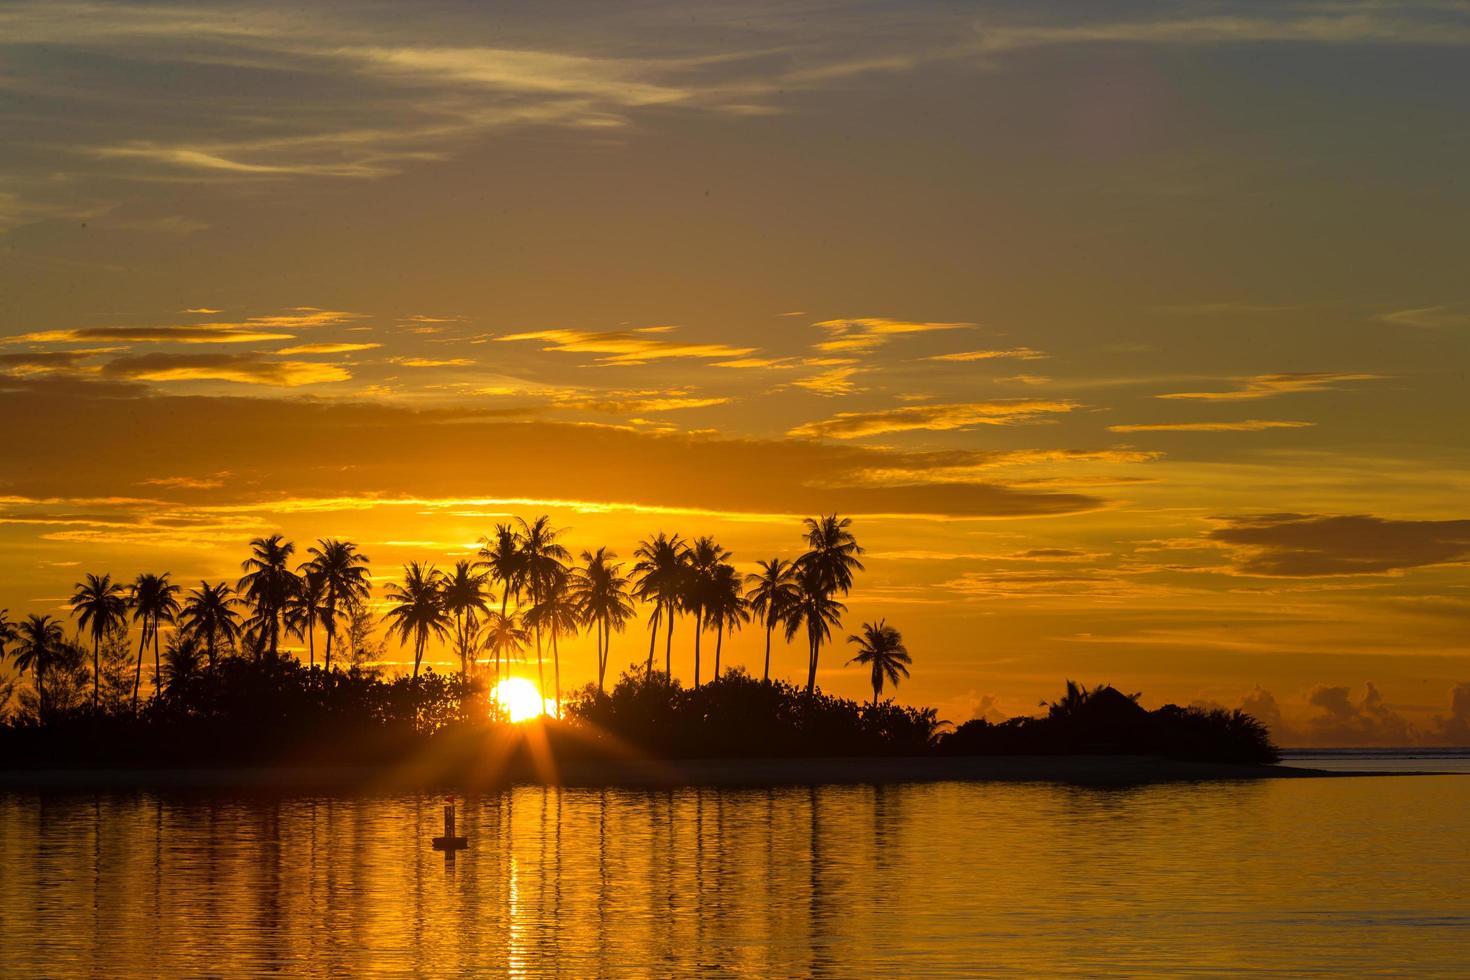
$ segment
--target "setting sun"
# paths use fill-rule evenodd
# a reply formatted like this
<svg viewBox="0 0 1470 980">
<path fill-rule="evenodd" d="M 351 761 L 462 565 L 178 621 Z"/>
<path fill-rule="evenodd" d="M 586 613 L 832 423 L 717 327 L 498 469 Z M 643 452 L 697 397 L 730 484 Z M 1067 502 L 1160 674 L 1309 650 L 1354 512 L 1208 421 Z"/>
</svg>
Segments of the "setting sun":
<svg viewBox="0 0 1470 980">
<path fill-rule="evenodd" d="M 535 683 L 526 678 L 512 677 L 502 681 L 494 688 L 493 697 L 513 723 L 530 720 L 544 714 L 553 714 L 556 709 L 552 700 L 543 698 Z"/>
</svg>

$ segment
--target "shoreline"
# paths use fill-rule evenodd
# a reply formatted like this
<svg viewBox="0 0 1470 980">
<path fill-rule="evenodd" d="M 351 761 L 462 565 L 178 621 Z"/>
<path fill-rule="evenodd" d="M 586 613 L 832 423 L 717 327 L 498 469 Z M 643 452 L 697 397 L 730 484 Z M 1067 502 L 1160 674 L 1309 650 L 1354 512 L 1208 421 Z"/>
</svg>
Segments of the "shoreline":
<svg viewBox="0 0 1470 980">
<path fill-rule="evenodd" d="M 1459 774 L 1433 771 L 1331 770 L 1286 766 L 1202 762 L 1143 756 L 970 756 L 966 757 L 918 757 L 626 760 L 566 763 L 553 771 L 480 774 L 431 773 L 403 767 L 343 768 L 264 767 L 221 769 L 68 769 L 0 770 L 0 792 L 23 790 L 233 789 L 248 790 L 351 790 L 371 793 L 437 789 L 496 790 L 518 785 L 541 785 L 583 788 L 668 789 L 683 787 L 749 787 L 967 782 L 1045 782 L 1084 786 L 1135 786 L 1175 782 L 1206 782 Z"/>
</svg>

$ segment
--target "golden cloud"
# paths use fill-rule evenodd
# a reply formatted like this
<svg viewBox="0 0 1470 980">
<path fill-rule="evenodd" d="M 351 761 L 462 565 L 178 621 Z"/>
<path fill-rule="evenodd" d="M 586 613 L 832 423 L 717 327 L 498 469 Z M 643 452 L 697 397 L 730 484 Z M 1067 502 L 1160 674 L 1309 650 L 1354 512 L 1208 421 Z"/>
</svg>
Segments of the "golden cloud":
<svg viewBox="0 0 1470 980">
<path fill-rule="evenodd" d="M 1470 520 L 1393 520 L 1370 515 L 1327 516 L 1288 513 L 1220 518 L 1226 525 L 1208 533 L 1207 538 L 1242 550 L 1234 569 L 1244 574 L 1281 577 L 1375 574 L 1470 560 Z"/>
<path fill-rule="evenodd" d="M 1120 433 L 1143 432 L 1242 432 L 1299 428 L 1315 426 L 1314 422 L 1283 420 L 1244 420 L 1224 422 L 1166 423 L 1144 424 L 1125 424 L 1108 426 L 1108 431 Z"/>
<path fill-rule="evenodd" d="M 1214 392 L 1181 392 L 1156 395 L 1159 399 L 1179 399 L 1225 401 L 1258 400 L 1285 394 L 1338 390 L 1339 385 L 1345 383 L 1378 380 L 1380 375 L 1361 373 L 1319 373 L 1291 373 L 1269 374 L 1239 379 L 1240 387 L 1232 391 Z"/>
<path fill-rule="evenodd" d="M 840 413 L 828 419 L 806 423 L 788 431 L 791 436 L 849 439 L 882 434 L 918 430 L 943 431 L 968 429 L 983 425 L 1008 425 L 1032 420 L 1045 415 L 1070 412 L 1081 406 L 1071 401 L 1051 401 L 1026 400 L 1016 401 L 914 405 L 872 412 L 852 412 Z"/>
<path fill-rule="evenodd" d="M 995 359 L 1012 359 L 1031 360 L 1048 358 L 1048 354 L 1026 347 L 998 350 L 976 350 L 937 355 L 925 358 L 925 360 L 945 362 L 965 362 Z"/>
<path fill-rule="evenodd" d="M 380 348 L 383 345 L 376 343 L 309 343 L 281 349 L 275 353 L 283 355 L 318 354 L 332 354 L 358 352 Z"/>
<path fill-rule="evenodd" d="M 182 355 L 151 354 L 113 359 L 102 367 L 103 377 L 115 379 L 158 382 L 200 380 L 212 380 L 281 387 L 292 387 L 349 380 L 352 375 L 344 368 L 336 365 L 301 361 L 272 361 L 246 355 Z"/>
<path fill-rule="evenodd" d="M 598 363 L 610 365 L 636 365 L 652 360 L 672 358 L 740 358 L 755 352 L 758 348 L 748 347 L 739 348 L 717 343 L 677 343 L 661 339 L 657 336 L 675 330 L 671 326 L 656 326 L 625 331 L 593 332 L 565 329 L 555 329 L 517 333 L 495 338 L 500 342 L 545 341 L 549 344 L 541 349 L 548 351 L 605 355 L 597 359 Z"/>
<path fill-rule="evenodd" d="M 815 325 L 831 334 L 831 339 L 814 344 L 813 349 L 826 352 L 853 352 L 870 351 L 886 343 L 895 335 L 962 329 L 973 327 L 973 323 L 959 322 L 927 322 L 896 320 L 884 318 L 868 317 L 819 321 Z"/>
<path fill-rule="evenodd" d="M 199 326 L 119 327 L 84 328 L 46 331 L 26 334 L 7 339 L 4 343 L 82 343 L 103 341 L 107 342 L 215 344 L 253 343 L 294 339 L 292 334 L 243 328 L 237 325 L 205 325 Z"/>
</svg>

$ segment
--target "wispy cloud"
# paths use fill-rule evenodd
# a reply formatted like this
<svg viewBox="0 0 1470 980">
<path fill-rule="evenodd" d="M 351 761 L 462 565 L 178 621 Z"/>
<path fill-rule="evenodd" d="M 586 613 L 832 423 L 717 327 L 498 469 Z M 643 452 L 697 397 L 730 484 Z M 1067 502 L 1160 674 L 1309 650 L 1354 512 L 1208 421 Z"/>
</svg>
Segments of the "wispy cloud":
<svg viewBox="0 0 1470 980">
<path fill-rule="evenodd" d="M 944 362 L 966 362 L 997 359 L 1013 359 L 1030 360 L 1047 358 L 1048 354 L 1026 347 L 1008 349 L 964 351 L 927 357 L 925 360 Z"/>
<path fill-rule="evenodd" d="M 1125 424 L 1108 426 L 1108 431 L 1120 433 L 1143 432 L 1249 432 L 1276 429 L 1289 429 L 1309 427 L 1317 423 L 1305 421 L 1283 420 L 1244 420 L 1240 421 L 1210 422 Z"/>
<path fill-rule="evenodd" d="M 814 344 L 813 349 L 826 352 L 863 352 L 872 350 L 887 343 L 895 336 L 970 328 L 975 324 L 960 322 L 929 322 L 911 321 L 874 317 L 821 320 L 814 325 L 826 331 L 830 339 Z"/>
<path fill-rule="evenodd" d="M 320 354 L 333 354 L 359 352 L 381 348 L 382 344 L 374 343 L 309 343 L 281 349 L 275 353 L 282 355 Z"/>
<path fill-rule="evenodd" d="M 737 347 L 716 343 L 682 343 L 661 338 L 676 328 L 665 326 L 657 326 L 622 331 L 594 332 L 566 329 L 555 329 L 517 333 L 495 338 L 502 342 L 546 342 L 543 351 L 604 355 L 597 358 L 597 363 L 611 365 L 635 365 L 654 360 L 676 358 L 719 359 L 741 358 L 757 351 L 755 347 Z"/>
<path fill-rule="evenodd" d="M 476 363 L 473 359 L 465 358 L 455 358 L 437 359 L 413 356 L 402 356 L 389 359 L 392 363 L 411 368 L 428 368 L 469 366 Z"/>
<path fill-rule="evenodd" d="M 1390 324 L 1428 329 L 1438 329 L 1470 326 L 1470 313 L 1443 305 L 1400 310 L 1381 314 L 1377 319 Z"/>
<path fill-rule="evenodd" d="M 1005 401 L 1001 402 L 960 403 L 908 406 L 872 412 L 844 412 L 824 420 L 809 422 L 791 429 L 788 434 L 797 437 L 823 437 L 846 439 L 917 430 L 940 431 L 963 430 L 986 425 L 1007 425 L 1036 420 L 1049 415 L 1069 412 L 1081 406 L 1072 401 Z"/>
<path fill-rule="evenodd" d="M 1241 549 L 1236 569 L 1243 574 L 1292 577 L 1376 574 L 1445 563 L 1470 561 L 1470 520 L 1398 520 L 1369 515 L 1328 516 L 1287 513 L 1220 518 L 1224 525 L 1208 533 L 1208 539 Z"/>
<path fill-rule="evenodd" d="M 1318 372 L 1314 373 L 1285 373 L 1260 375 L 1236 380 L 1239 385 L 1235 390 L 1212 392 L 1183 392 L 1161 394 L 1154 396 L 1161 399 L 1224 401 L 1258 400 L 1288 394 L 1339 390 L 1343 384 L 1379 380 L 1382 376 L 1368 373 L 1340 373 Z"/>
<path fill-rule="evenodd" d="M 253 355 L 185 355 L 149 354 L 140 356 L 116 358 L 103 366 L 102 375 L 108 378 L 158 382 L 210 380 L 280 387 L 298 387 L 307 385 L 345 381 L 352 377 L 344 367 L 316 362 L 267 360 Z"/>
<path fill-rule="evenodd" d="M 293 334 L 246 328 L 238 325 L 204 325 L 200 326 L 107 327 L 68 329 L 28 333 L 5 339 L 3 343 L 93 343 L 97 342 L 142 343 L 221 344 L 255 343 L 293 339 Z"/>
<path fill-rule="evenodd" d="M 852 379 L 864 369 L 849 366 L 847 367 L 835 367 L 820 373 L 791 381 L 792 385 L 826 396 L 839 396 L 852 394 L 862 390 Z"/>
</svg>

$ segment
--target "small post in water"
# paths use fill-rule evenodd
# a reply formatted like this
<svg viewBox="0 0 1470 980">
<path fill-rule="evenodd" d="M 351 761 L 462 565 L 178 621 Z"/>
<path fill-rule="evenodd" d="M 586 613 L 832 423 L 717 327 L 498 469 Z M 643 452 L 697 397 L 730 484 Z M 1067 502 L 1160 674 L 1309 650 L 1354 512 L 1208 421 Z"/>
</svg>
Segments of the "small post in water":
<svg viewBox="0 0 1470 980">
<path fill-rule="evenodd" d="M 452 799 L 446 801 L 444 808 L 444 832 L 443 836 L 432 838 L 432 845 L 435 850 L 445 851 L 446 861 L 452 861 L 457 850 L 468 848 L 467 836 L 456 836 L 455 808 Z"/>
</svg>

